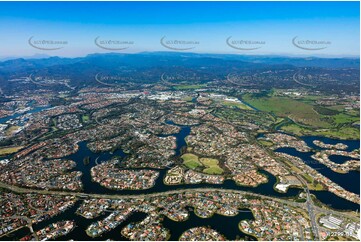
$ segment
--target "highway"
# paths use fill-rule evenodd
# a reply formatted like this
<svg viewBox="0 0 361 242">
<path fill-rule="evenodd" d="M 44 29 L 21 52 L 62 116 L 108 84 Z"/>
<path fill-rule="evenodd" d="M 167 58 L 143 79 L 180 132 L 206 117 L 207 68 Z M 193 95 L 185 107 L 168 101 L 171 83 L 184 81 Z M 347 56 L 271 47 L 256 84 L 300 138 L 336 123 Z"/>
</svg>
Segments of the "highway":
<svg viewBox="0 0 361 242">
<path fill-rule="evenodd" d="M 28 188 L 21 187 L 10 185 L 0 182 L 0 187 L 5 188 L 14 192 L 19 193 L 25 193 L 27 194 L 32 193 L 48 195 L 74 196 L 81 199 L 90 199 L 94 198 L 99 199 L 103 198 L 108 199 L 121 199 L 144 198 L 149 198 L 163 196 L 185 193 L 186 192 L 211 192 L 232 193 L 244 195 L 254 196 L 260 198 L 273 200 L 282 203 L 287 204 L 292 206 L 305 208 L 305 204 L 291 201 L 263 195 L 246 191 L 230 189 L 218 188 L 196 188 L 178 189 L 170 191 L 162 192 L 147 193 L 131 195 L 121 194 L 98 194 L 78 192 L 68 191 L 63 191 L 43 190 Z"/>
<path fill-rule="evenodd" d="M 70 196 L 74 196 L 78 199 L 82 200 L 87 199 L 121 199 L 144 198 L 148 198 L 171 195 L 180 194 L 187 192 L 211 192 L 232 193 L 257 197 L 263 199 L 267 199 L 275 201 L 283 204 L 308 210 L 308 211 L 315 240 L 319 240 L 319 235 L 317 222 L 315 216 L 317 214 L 334 214 L 342 217 L 346 217 L 353 220 L 358 220 L 359 214 L 352 213 L 348 212 L 342 212 L 314 206 L 309 190 L 305 185 L 305 191 L 307 195 L 307 203 L 301 203 L 283 199 L 263 195 L 246 191 L 230 189 L 208 188 L 196 188 L 178 189 L 170 191 L 163 192 L 147 193 L 132 195 L 116 194 L 98 194 L 78 192 L 66 191 L 61 191 L 41 190 L 21 187 L 15 186 L 0 182 L 0 187 L 10 190 L 16 193 L 23 193 L 27 194 L 31 193 L 47 195 Z M 301 177 L 301 181 L 304 182 L 304 181 Z"/>
<path fill-rule="evenodd" d="M 314 211 L 314 207 L 312 199 L 307 184 L 302 177 L 297 174 L 298 179 L 301 181 L 304 186 L 304 189 L 307 196 L 306 205 L 308 211 L 314 237 L 315 240 L 319 240 L 319 236 L 318 227 L 315 216 Z"/>
<path fill-rule="evenodd" d="M 99 199 L 103 198 L 108 199 L 116 199 L 139 198 L 148 198 L 162 196 L 185 193 L 186 192 L 220 192 L 224 193 L 229 192 L 237 194 L 253 196 L 260 198 L 272 200 L 285 204 L 296 207 L 307 209 L 307 205 L 306 204 L 278 198 L 264 195 L 247 191 L 219 188 L 194 188 L 178 189 L 170 191 L 163 192 L 147 193 L 131 195 L 123 194 L 98 194 L 78 192 L 68 191 L 62 191 L 44 190 L 28 188 L 20 187 L 0 182 L 0 188 L 4 188 L 12 191 L 16 193 L 23 193 L 27 194 L 31 193 L 49 195 L 70 196 L 74 196 L 81 200 L 95 198 Z M 312 208 L 319 213 L 332 213 L 340 216 L 344 216 L 353 219 L 357 218 L 360 214 L 352 214 L 348 212 L 342 212 L 319 207 L 316 206 Z"/>
</svg>

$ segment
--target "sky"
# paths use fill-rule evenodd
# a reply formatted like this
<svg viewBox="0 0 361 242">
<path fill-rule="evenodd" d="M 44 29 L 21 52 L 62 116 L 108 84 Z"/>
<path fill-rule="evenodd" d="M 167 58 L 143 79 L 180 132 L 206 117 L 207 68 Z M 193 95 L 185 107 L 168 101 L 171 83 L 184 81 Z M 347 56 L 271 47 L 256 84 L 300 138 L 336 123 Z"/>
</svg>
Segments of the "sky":
<svg viewBox="0 0 361 242">
<path fill-rule="evenodd" d="M 0 57 L 42 55 L 76 57 L 94 53 L 105 53 L 109 52 L 132 53 L 147 51 L 167 51 L 256 55 L 318 56 L 325 57 L 338 57 L 359 56 L 360 48 L 360 2 L 0 2 Z"/>
</svg>

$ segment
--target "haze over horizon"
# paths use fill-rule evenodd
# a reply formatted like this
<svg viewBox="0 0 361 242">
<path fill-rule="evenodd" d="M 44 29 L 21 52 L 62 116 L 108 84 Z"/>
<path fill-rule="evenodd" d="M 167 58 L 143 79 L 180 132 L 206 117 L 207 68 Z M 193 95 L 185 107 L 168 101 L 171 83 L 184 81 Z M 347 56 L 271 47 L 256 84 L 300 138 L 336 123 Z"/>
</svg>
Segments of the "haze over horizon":
<svg viewBox="0 0 361 242">
<path fill-rule="evenodd" d="M 168 53 L 183 54 L 190 54 L 209 55 L 220 56 L 225 55 L 229 55 L 249 57 L 258 57 L 263 58 L 268 57 L 297 58 L 309 58 L 332 59 L 360 59 L 360 56 L 356 56 L 346 55 L 347 56 L 339 55 L 304 55 L 270 54 L 260 54 L 252 53 L 248 54 L 240 53 L 209 53 L 187 52 L 155 51 L 153 52 L 147 51 L 143 52 L 136 52 L 132 53 L 122 52 L 100 52 L 88 53 L 84 55 L 74 56 L 50 55 L 39 53 L 34 53 L 33 55 L 25 56 L 0 56 L 0 62 L 11 60 L 20 59 L 44 59 L 56 57 L 61 58 L 84 58 L 91 55 L 104 54 L 140 54 L 153 53 L 164 54 Z"/>
<path fill-rule="evenodd" d="M 301 57 L 359 57 L 360 48 L 359 15 L 359 2 L 351 2 L 221 2 L 107 2 L 103 3 L 91 2 L 37 2 L 33 3 L 19 2 L 1 2 L 0 7 L 0 39 L 3 44 L 0 47 L 0 59 L 38 55 L 69 57 L 78 57 L 94 53 L 132 53 L 162 51 L 170 51 L 219 54 L 260 55 L 275 55 Z M 44 46 L 43 41 L 60 41 L 65 43 L 54 46 Z M 174 44 L 175 40 L 187 43 L 183 44 Z M 105 43 L 112 40 L 111 48 Z M 39 43 L 33 47 L 31 43 Z M 118 45 L 113 42 L 123 42 Z M 312 41 L 321 43 L 311 44 Z"/>
</svg>

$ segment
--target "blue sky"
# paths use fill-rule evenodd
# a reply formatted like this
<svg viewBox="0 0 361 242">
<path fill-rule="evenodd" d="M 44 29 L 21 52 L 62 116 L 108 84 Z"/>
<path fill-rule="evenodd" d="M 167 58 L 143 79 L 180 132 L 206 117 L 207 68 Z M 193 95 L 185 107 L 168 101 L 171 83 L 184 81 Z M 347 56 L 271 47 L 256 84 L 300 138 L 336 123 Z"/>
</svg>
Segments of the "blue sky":
<svg viewBox="0 0 361 242">
<path fill-rule="evenodd" d="M 192 52 L 209 53 L 252 54 L 293 55 L 316 56 L 358 56 L 360 49 L 359 45 L 360 41 L 359 22 L 360 15 L 359 2 L 0 2 L 0 56 L 27 56 L 35 54 L 40 54 L 66 56 L 80 56 L 96 52 L 101 53 L 110 51 L 98 47 L 94 43 L 95 37 L 106 40 L 131 41 L 127 49 L 117 51 L 128 53 L 146 51 L 170 51 L 160 44 L 160 40 L 164 35 L 167 40 L 180 40 L 197 42 L 193 46 Z M 58 40 L 67 42 L 60 50 L 43 50 L 34 48 L 27 43 L 31 36 L 37 40 Z M 231 36 L 235 40 L 241 40 L 263 42 L 254 50 L 241 50 L 233 48 L 226 44 L 226 39 Z M 311 50 L 299 48 L 292 44 L 292 39 L 297 36 L 297 40 L 325 41 L 328 43 L 315 46 L 327 47 L 320 50 Z"/>
</svg>

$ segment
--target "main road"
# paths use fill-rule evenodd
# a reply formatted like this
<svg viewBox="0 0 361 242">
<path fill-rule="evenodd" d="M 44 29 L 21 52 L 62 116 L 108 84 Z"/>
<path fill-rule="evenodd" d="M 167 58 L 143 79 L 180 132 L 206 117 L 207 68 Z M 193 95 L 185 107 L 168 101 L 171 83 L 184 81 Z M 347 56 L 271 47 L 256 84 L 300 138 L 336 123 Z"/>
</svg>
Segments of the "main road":
<svg viewBox="0 0 361 242">
<path fill-rule="evenodd" d="M 147 198 L 163 196 L 170 195 L 179 194 L 187 192 L 211 192 L 232 193 L 253 196 L 264 199 L 268 199 L 292 206 L 307 209 L 307 203 L 302 203 L 296 202 L 289 200 L 272 197 L 250 192 L 246 191 L 232 189 L 216 188 L 196 188 L 178 189 L 170 191 L 150 193 L 146 193 L 133 195 L 119 194 L 98 194 L 78 192 L 68 191 L 64 191 L 44 190 L 28 188 L 20 187 L 0 182 L 0 188 L 4 188 L 12 191 L 16 193 L 23 193 L 28 194 L 30 193 L 47 195 L 70 196 L 74 196 L 80 199 L 89 199 L 93 198 L 100 199 L 116 199 L 139 198 Z M 346 217 L 354 220 L 358 218 L 360 214 L 356 214 L 347 212 L 342 212 L 314 206 L 313 209 L 319 213 L 331 213 L 337 215 Z"/>
<path fill-rule="evenodd" d="M 311 222 L 312 230 L 314 235 L 314 239 L 317 240 L 319 240 L 319 236 L 318 227 L 315 216 L 314 211 L 314 207 L 313 203 L 308 186 L 304 179 L 300 176 L 297 174 L 298 179 L 301 181 L 304 186 L 304 188 L 307 198 L 306 202 L 310 220 Z"/>
<path fill-rule="evenodd" d="M 33 193 L 47 195 L 74 196 L 83 199 L 89 199 L 93 198 L 100 199 L 120 199 L 143 198 L 149 198 L 170 195 L 179 194 L 187 192 L 210 192 L 233 193 L 237 194 L 253 196 L 265 199 L 270 199 L 275 201 L 293 206 L 305 208 L 305 204 L 277 198 L 263 195 L 246 191 L 237 190 L 233 189 L 215 188 L 194 188 L 178 189 L 169 191 L 161 192 L 148 193 L 127 195 L 128 194 L 103 194 L 87 193 L 71 191 L 42 190 L 38 189 L 28 188 L 15 186 L 0 182 L 0 188 L 4 188 L 12 191 L 16 193 L 27 193 L 25 194 Z"/>
</svg>

